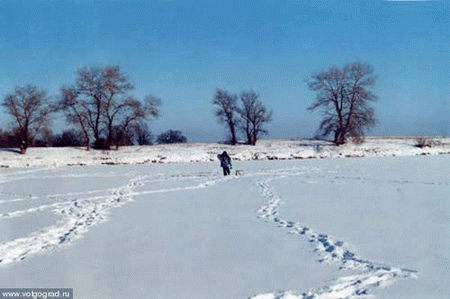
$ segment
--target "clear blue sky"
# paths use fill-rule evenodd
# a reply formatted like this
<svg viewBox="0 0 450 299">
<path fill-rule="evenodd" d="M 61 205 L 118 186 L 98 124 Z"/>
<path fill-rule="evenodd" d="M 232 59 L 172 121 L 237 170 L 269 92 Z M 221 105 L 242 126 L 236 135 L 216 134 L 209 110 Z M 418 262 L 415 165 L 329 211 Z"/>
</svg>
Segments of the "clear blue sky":
<svg viewBox="0 0 450 299">
<path fill-rule="evenodd" d="M 253 1 L 231 0 L 226 1 L 204 0 L 107 1 L 81 0 L 0 0 L 0 98 L 13 91 L 14 86 L 32 83 L 48 90 L 49 94 L 57 96 L 61 86 L 74 83 L 76 70 L 84 66 L 118 64 L 136 86 L 135 96 L 142 98 L 150 93 L 162 99 L 161 117 L 150 125 L 156 135 L 168 129 L 182 130 L 190 141 L 216 141 L 224 139 L 225 131 L 213 118 L 211 101 L 217 87 L 236 93 L 251 88 L 259 93 L 261 101 L 274 111 L 269 138 L 292 138 L 313 136 L 321 116 L 305 110 L 314 100 L 315 94 L 308 90 L 305 80 L 315 71 L 357 60 L 373 65 L 379 78 L 374 90 L 380 99 L 374 105 L 379 124 L 369 135 L 450 135 L 450 5 L 449 1 L 319 0 L 267 0 Z M 6 114 L 0 112 L 0 128 L 7 128 Z M 64 123 L 62 118 L 55 121 L 55 131 L 59 131 Z"/>
</svg>

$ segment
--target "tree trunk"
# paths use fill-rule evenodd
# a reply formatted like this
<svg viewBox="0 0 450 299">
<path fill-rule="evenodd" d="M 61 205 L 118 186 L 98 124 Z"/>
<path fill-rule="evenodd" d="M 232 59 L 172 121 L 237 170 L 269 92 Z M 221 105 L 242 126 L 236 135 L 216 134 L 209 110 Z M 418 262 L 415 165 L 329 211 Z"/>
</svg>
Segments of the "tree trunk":
<svg viewBox="0 0 450 299">
<path fill-rule="evenodd" d="M 337 129 L 335 132 L 334 143 L 338 146 L 346 143 L 346 132 L 345 132 L 341 129 Z"/>
<path fill-rule="evenodd" d="M 253 133 L 251 145 L 254 145 L 252 146 L 256 145 L 257 137 L 257 132 L 255 128 L 253 128 Z"/>
<path fill-rule="evenodd" d="M 90 140 L 88 136 L 86 136 L 86 150 L 89 151 L 90 149 Z"/>
<path fill-rule="evenodd" d="M 228 122 L 230 128 L 231 138 L 231 145 L 235 145 L 237 144 L 237 140 L 236 135 L 234 123 L 231 121 Z"/>
<path fill-rule="evenodd" d="M 29 144 L 28 127 L 28 123 L 27 125 L 26 123 L 25 128 L 23 128 L 21 134 L 20 132 L 21 137 L 20 135 L 21 142 L 19 151 L 21 154 L 25 154 Z"/>
<path fill-rule="evenodd" d="M 113 146 L 114 138 L 114 134 L 113 130 L 112 125 L 108 125 L 108 134 L 105 147 L 108 149 L 110 149 L 111 146 Z"/>
<path fill-rule="evenodd" d="M 252 134 L 250 126 L 250 122 L 247 117 L 246 122 L 245 131 L 247 139 L 247 144 L 250 145 L 252 144 Z"/>
</svg>

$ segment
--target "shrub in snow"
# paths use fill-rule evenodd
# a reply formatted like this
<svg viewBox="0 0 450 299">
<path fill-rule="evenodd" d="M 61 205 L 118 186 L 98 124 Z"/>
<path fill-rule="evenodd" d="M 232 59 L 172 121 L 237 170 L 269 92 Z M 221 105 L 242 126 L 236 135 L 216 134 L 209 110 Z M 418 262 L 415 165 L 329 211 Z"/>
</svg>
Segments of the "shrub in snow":
<svg viewBox="0 0 450 299">
<path fill-rule="evenodd" d="M 182 131 L 178 131 L 170 130 L 158 135 L 157 139 L 157 143 L 160 144 L 166 144 L 179 143 L 183 143 L 187 142 L 187 138 L 184 136 L 183 135 Z"/>
<path fill-rule="evenodd" d="M 419 137 L 420 138 L 416 138 L 416 146 L 420 148 L 431 147 L 433 146 L 433 142 L 432 140 L 427 138 Z"/>
</svg>

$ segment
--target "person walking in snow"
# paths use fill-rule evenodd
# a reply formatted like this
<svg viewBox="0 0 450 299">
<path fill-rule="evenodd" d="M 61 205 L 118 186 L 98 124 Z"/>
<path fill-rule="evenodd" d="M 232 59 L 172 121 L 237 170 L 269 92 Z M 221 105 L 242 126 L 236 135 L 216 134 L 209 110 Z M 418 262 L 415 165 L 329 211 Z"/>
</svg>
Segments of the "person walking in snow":
<svg viewBox="0 0 450 299">
<path fill-rule="evenodd" d="M 225 151 L 221 154 L 220 154 L 217 156 L 220 161 L 220 165 L 223 169 L 224 176 L 230 175 L 230 169 L 232 169 L 232 165 L 230 156 L 228 155 L 226 151 Z"/>
</svg>

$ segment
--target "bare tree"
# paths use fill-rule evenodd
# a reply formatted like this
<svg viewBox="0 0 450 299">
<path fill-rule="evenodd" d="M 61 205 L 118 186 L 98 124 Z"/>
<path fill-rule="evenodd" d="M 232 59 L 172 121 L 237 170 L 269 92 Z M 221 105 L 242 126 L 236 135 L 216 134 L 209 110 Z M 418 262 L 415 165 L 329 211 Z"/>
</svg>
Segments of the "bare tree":
<svg viewBox="0 0 450 299">
<path fill-rule="evenodd" d="M 66 130 L 61 133 L 54 138 L 53 146 L 56 147 L 79 146 L 85 145 L 84 144 L 83 140 L 84 136 L 83 133 L 80 132 L 73 129 L 69 130 Z"/>
<path fill-rule="evenodd" d="M 31 84 L 21 87 L 16 87 L 14 93 L 6 96 L 2 104 L 6 109 L 6 110 L 14 119 L 15 125 L 15 130 L 20 143 L 20 153 L 24 154 L 30 144 L 30 140 L 35 133 L 49 124 L 50 119 L 49 116 L 52 111 L 50 100 L 46 91 Z"/>
<path fill-rule="evenodd" d="M 134 124 L 131 127 L 132 134 L 138 145 L 151 145 L 153 144 L 154 136 L 148 127 L 147 123 L 143 122 L 138 122 Z"/>
<path fill-rule="evenodd" d="M 151 96 L 147 96 L 143 103 L 130 95 L 130 92 L 134 90 L 134 86 L 129 81 L 121 71 L 119 66 L 108 66 L 104 67 L 97 67 L 83 68 L 78 71 L 78 76 L 75 86 L 63 88 L 60 103 L 60 107 L 65 111 L 68 122 L 77 123 L 85 135 L 86 143 L 90 142 L 89 136 L 92 135 L 95 141 L 95 148 L 108 148 L 114 144 L 118 145 L 116 133 L 121 132 L 126 132 L 129 126 L 136 122 L 158 116 L 158 110 L 157 108 L 160 104 L 160 100 Z"/>
<path fill-rule="evenodd" d="M 104 130 L 104 118 L 103 120 L 105 102 L 104 97 L 105 87 L 102 67 L 89 67 L 91 68 L 84 67 L 78 71 L 78 76 L 75 87 L 72 87 L 75 93 L 76 99 L 75 103 L 78 104 L 80 110 L 84 112 L 83 115 L 86 119 L 84 120 L 92 131 L 97 147 L 101 140 L 101 135 Z"/>
<path fill-rule="evenodd" d="M 267 110 L 267 109 L 258 99 L 259 95 L 255 91 L 251 90 L 242 92 L 240 96 L 242 107 L 237 107 L 236 110 L 238 114 L 242 117 L 243 121 L 240 123 L 242 131 L 245 133 L 247 140 L 247 144 L 255 145 L 261 134 L 267 134 L 268 132 L 264 127 L 264 125 L 272 120 L 272 112 Z"/>
<path fill-rule="evenodd" d="M 107 115 L 111 115 L 115 117 L 107 116 L 108 124 L 112 123 L 114 118 L 118 120 L 117 123 L 117 127 L 121 130 L 125 132 L 129 131 L 133 131 L 137 126 L 144 126 L 143 121 L 149 120 L 151 116 L 155 118 L 159 116 L 158 106 L 162 105 L 161 104 L 161 100 L 153 96 L 146 96 L 143 103 L 135 99 L 131 98 L 126 99 L 121 105 L 119 105 L 112 110 L 112 114 L 107 113 Z M 110 141 L 114 138 L 108 134 Z"/>
<path fill-rule="evenodd" d="M 235 116 L 237 100 L 237 96 L 229 93 L 226 91 L 219 89 L 217 89 L 213 102 L 214 105 L 218 106 L 215 111 L 215 115 L 218 119 L 219 123 L 225 124 L 229 130 L 231 137 L 230 143 L 233 145 L 237 144 L 236 128 L 238 119 Z"/>
<path fill-rule="evenodd" d="M 182 131 L 176 130 L 169 130 L 163 133 L 162 133 L 157 136 L 157 143 L 160 144 L 166 144 L 181 143 L 185 143 L 187 142 L 187 138 L 183 135 Z"/>
<path fill-rule="evenodd" d="M 375 125 L 374 110 L 368 104 L 378 99 L 369 89 L 374 85 L 377 77 L 374 73 L 373 67 L 368 64 L 357 62 L 345 64 L 342 68 L 334 66 L 327 70 L 313 74 L 308 83 L 310 89 L 317 92 L 316 100 L 307 110 L 313 110 L 320 107 L 324 109 L 324 118 L 320 124 L 317 136 L 324 137 L 330 134 L 334 134 L 334 144 L 339 145 L 346 143 L 348 137 L 361 138 L 366 130 Z"/>
<path fill-rule="evenodd" d="M 34 147 L 51 147 L 53 144 L 55 138 L 54 135 L 53 131 L 49 128 L 48 127 L 44 127 L 37 132 L 37 135 L 33 136 L 32 145 Z"/>
<path fill-rule="evenodd" d="M 13 133 L 15 132 L 4 131 L 3 132 L 0 128 L 0 148 L 11 148 L 18 147 L 21 145 L 20 144 L 17 140 L 16 136 L 14 135 L 18 135 Z"/>
<path fill-rule="evenodd" d="M 63 87 L 61 90 L 62 96 L 59 105 L 59 109 L 65 112 L 67 122 L 77 125 L 82 133 L 84 138 L 84 143 L 88 151 L 90 148 L 90 121 L 92 114 L 87 103 L 83 101 L 79 101 L 76 89 L 72 87 Z"/>
<path fill-rule="evenodd" d="M 253 140 L 252 125 L 251 120 L 254 114 L 254 108 L 258 95 L 255 93 L 242 92 L 240 97 L 242 105 L 242 107 L 237 107 L 236 111 L 240 115 L 243 120 L 240 124 L 240 127 L 247 139 L 247 144 L 252 144 Z"/>
</svg>

